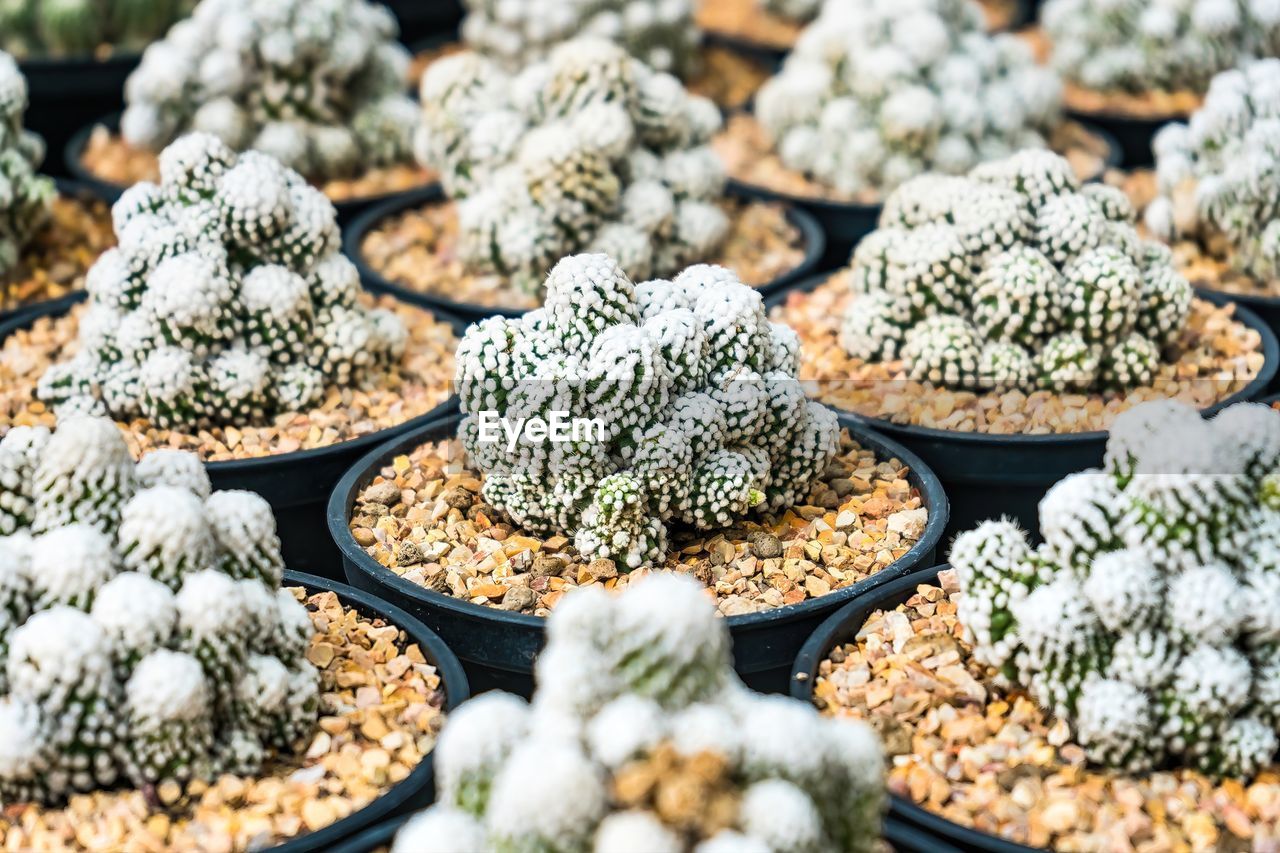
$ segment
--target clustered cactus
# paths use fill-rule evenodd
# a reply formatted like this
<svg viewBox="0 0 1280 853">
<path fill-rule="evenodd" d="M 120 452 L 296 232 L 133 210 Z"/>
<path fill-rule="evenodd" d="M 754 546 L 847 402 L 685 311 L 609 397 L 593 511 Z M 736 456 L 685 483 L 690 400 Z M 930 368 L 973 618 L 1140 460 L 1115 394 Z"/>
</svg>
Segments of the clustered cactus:
<svg viewBox="0 0 1280 853">
<path fill-rule="evenodd" d="M 369 169 L 412 160 L 412 136 L 418 120 L 418 108 L 403 91 L 409 60 L 408 51 L 394 40 L 399 27 L 386 7 L 363 0 L 280 0 L 268 4 L 252 0 L 202 0 L 191 17 L 176 24 L 162 40 L 147 47 L 140 66 L 127 80 L 121 131 L 127 143 L 156 152 L 187 131 L 211 133 L 238 152 L 251 148 L 271 155 L 314 182 L 349 177 Z"/>
<path fill-rule="evenodd" d="M 63 420 L 53 434 L 45 428 L 13 427 L 0 442 L 0 672 L 0 797 L 8 804 L 24 801 L 60 802 L 69 795 L 126 780 L 135 786 L 257 772 L 270 752 L 290 749 L 311 732 L 319 714 L 319 676 L 306 654 L 313 630 L 306 610 L 280 585 L 283 567 L 271 507 L 256 494 L 239 491 L 213 492 L 201 462 L 192 454 L 167 450 L 151 452 L 135 465 L 118 427 L 108 419 L 79 416 Z"/>
<path fill-rule="evenodd" d="M 366 309 L 358 303 L 359 279 L 355 266 L 340 253 L 335 209 L 323 194 L 268 155 L 253 151 L 238 155 L 212 135 L 192 133 L 169 146 L 160 156 L 162 183 L 139 183 L 125 192 L 112 210 L 119 247 L 105 252 L 87 274 L 90 305 L 81 319 L 76 356 L 47 370 L 36 390 L 39 398 L 56 406 L 60 415 L 70 412 L 106 413 L 121 421 L 141 416 L 157 427 L 190 431 L 212 425 L 256 425 L 279 413 L 307 410 L 321 401 L 327 387 L 359 383 L 401 358 L 408 332 L 391 311 Z"/>
<path fill-rule="evenodd" d="M 1176 123 L 1164 126 L 1153 140 L 1159 194 L 1146 209 L 1145 222 L 1154 235 L 1166 240 L 1190 238 L 1207 247 L 1220 247 L 1237 270 L 1266 282 L 1280 276 L 1280 131 L 1280 59 L 1254 61 L 1242 69 L 1226 70 L 1214 78 L 1204 104 L 1186 124 Z"/>
<path fill-rule="evenodd" d="M 190 12 L 194 0 L 12 0 L 0 5 L 0 48 L 20 55 L 89 56 L 105 45 L 123 51 L 138 51 L 163 34 L 170 25 Z"/>
<path fill-rule="evenodd" d="M 1041 22 L 1052 44 L 1052 65 L 1066 78 L 1092 90 L 1134 93 L 1204 91 L 1214 75 L 1251 57 L 1273 56 L 1280 52 L 1280 6 L 1268 0 L 1047 0 L 1041 12 Z"/>
<path fill-rule="evenodd" d="M 763 86 L 756 98 L 756 113 L 785 166 L 848 195 L 887 191 L 928 170 L 959 175 L 980 162 L 998 159 L 1021 149 L 1046 146 L 1046 137 L 1060 121 L 1061 85 L 1055 74 L 1036 65 L 1029 47 L 1013 34 L 987 36 L 981 8 L 968 0 L 918 0 L 904 5 L 900 0 L 830 0 L 801 36 L 780 73 Z"/>
<path fill-rule="evenodd" d="M 766 319 L 760 295 L 723 268 L 703 265 L 689 268 L 673 279 L 635 283 L 606 255 L 577 255 L 560 260 L 549 276 L 546 306 L 519 319 L 492 317 L 472 326 L 457 349 L 457 379 L 464 418 L 458 431 L 471 460 L 484 474 L 483 498 L 532 532 L 574 532 L 577 550 L 586 558 L 610 558 L 624 571 L 661 561 L 666 556 L 667 523 L 678 521 L 705 529 L 728 525 L 752 510 L 775 511 L 800 501 L 838 449 L 839 429 L 836 416 L 820 404 L 807 400 L 797 380 L 799 345 L 794 331 Z M 570 441 L 526 431 L 516 448 L 483 433 L 485 418 L 501 418 L 512 427 L 537 419 L 550 424 L 558 411 L 567 419 L 594 419 L 599 431 L 582 430 Z"/>
<path fill-rule="evenodd" d="M 731 670 L 729 632 L 695 581 L 668 575 L 648 578 L 615 597 L 597 587 L 573 591 L 548 619 L 548 642 L 536 665 L 538 688 L 531 704 L 509 694 L 489 693 L 466 704 L 450 717 L 435 751 L 438 804 L 412 819 L 397 836 L 392 853 L 466 853 L 513 850 L 673 853 L 847 852 L 879 850 L 883 760 L 878 742 L 865 723 L 823 718 L 807 703 L 749 692 Z"/>
<path fill-rule="evenodd" d="M 23 128 L 23 117 L 28 104 L 28 93 L 26 81 L 13 58 L 6 53 L 0 52 L 0 283 L 17 265 L 23 247 L 40 226 L 47 220 L 54 191 L 53 180 L 37 175 L 35 171 L 44 155 L 43 140 Z"/>
<path fill-rule="evenodd" d="M 1092 760 L 1130 770 L 1190 766 L 1211 774 L 1248 778 L 1276 753 L 1280 678 L 1280 414 L 1261 404 L 1237 404 L 1205 422 L 1192 407 L 1167 400 L 1137 406 L 1114 421 L 1103 468 L 1074 474 L 1055 485 L 1039 507 L 1044 544 L 1033 550 L 1010 521 L 989 521 L 958 538 L 950 555 L 962 588 L 959 615 L 975 645 L 975 656 L 1028 690 L 1041 707 L 1069 721 Z"/>
<path fill-rule="evenodd" d="M 850 277 L 854 296 L 844 317 L 840 341 L 851 356 L 878 361 L 901 359 L 910 378 L 951 387 L 998 391 L 1122 389 L 1151 383 L 1161 362 L 1162 350 L 1177 339 L 1185 325 L 1192 299 L 1192 288 L 1176 271 L 1168 247 L 1138 237 L 1131 205 L 1122 191 L 1102 184 L 1080 185 L 1067 161 L 1049 151 L 1032 149 L 974 168 L 967 177 L 925 175 L 907 182 L 886 200 L 879 225 L 853 252 Z"/>
<path fill-rule="evenodd" d="M 722 124 L 718 109 L 705 98 L 689 95 L 675 77 L 652 70 L 613 43 L 586 37 L 559 45 L 546 61 L 529 65 L 516 77 L 507 76 L 492 60 L 470 52 L 435 62 L 423 77 L 421 95 L 425 115 L 417 146 L 420 162 L 440 172 L 446 192 L 459 202 L 460 254 L 471 267 L 508 276 L 516 286 L 537 293 L 549 268 L 561 258 L 583 250 L 611 253 L 635 276 L 670 275 L 689 263 L 707 259 L 727 235 L 728 219 L 718 204 L 725 182 L 724 167 L 707 142 Z"/>
<path fill-rule="evenodd" d="M 489 57 L 508 71 L 515 73 L 532 63 L 545 59 L 561 43 L 586 35 L 611 40 L 651 68 L 685 78 L 697 65 L 700 34 L 694 23 L 694 3 L 690 0 L 529 0 L 520 3 L 506 0 L 465 0 L 467 13 L 461 25 L 461 35 L 469 47 Z"/>
</svg>

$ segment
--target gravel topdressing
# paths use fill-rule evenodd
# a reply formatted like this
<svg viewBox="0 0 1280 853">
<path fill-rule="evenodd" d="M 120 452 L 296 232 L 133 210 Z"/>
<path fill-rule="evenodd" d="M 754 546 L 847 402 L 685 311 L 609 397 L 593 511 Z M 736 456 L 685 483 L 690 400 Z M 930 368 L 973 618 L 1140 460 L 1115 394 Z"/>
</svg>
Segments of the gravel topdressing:
<svg viewBox="0 0 1280 853">
<path fill-rule="evenodd" d="M 284 414 L 266 425 L 184 432 L 155 428 L 143 419 L 120 425 L 135 457 L 154 448 L 167 447 L 196 452 L 205 461 L 252 458 L 325 447 L 399 425 L 429 411 L 447 399 L 454 370 L 453 354 L 458 341 L 451 326 L 425 311 L 382 296 L 376 304 L 394 310 L 405 322 L 410 341 L 398 367 L 369 387 L 329 388 L 324 404 L 308 412 Z M 54 414 L 33 395 L 37 382 L 49 365 L 72 357 L 77 346 L 78 319 L 85 309 L 83 302 L 59 319 L 41 318 L 0 343 L 0 435 L 15 425 L 55 424 Z M 372 304 L 373 297 L 361 296 Z"/>
<path fill-rule="evenodd" d="M 959 591 L 952 570 L 941 572 L 938 585 L 922 584 L 904 606 L 871 615 L 854 640 L 837 646 L 818 666 L 813 699 L 825 714 L 866 719 L 880 732 L 886 746 L 889 790 L 959 824 L 1035 847 L 1075 851 L 1273 851 L 1280 828 L 1280 772 L 1269 768 L 1247 785 L 1231 779 L 1215 781 L 1191 770 L 1130 774 L 1088 766 L 1083 748 L 1071 741 L 1069 726 L 1041 710 L 1021 691 L 997 687 L 993 671 L 973 661 L 955 612 Z"/>
<path fill-rule="evenodd" d="M 600 583 L 612 590 L 644 576 L 649 571 L 620 572 L 611 560 L 582 561 L 566 536 L 540 537 L 526 533 L 479 499 L 481 475 L 466 466 L 465 453 L 456 441 L 423 444 L 385 469 L 361 492 L 350 524 L 354 538 L 378 562 L 413 583 L 481 605 L 544 616 L 574 587 Z M 712 589 L 722 615 L 739 615 L 798 603 L 859 582 L 904 555 L 923 534 L 929 517 L 920 496 L 907 481 L 907 471 L 897 459 L 883 460 L 861 447 L 845 432 L 840 451 L 811 491 L 808 502 L 775 518 L 747 521 L 715 532 L 673 528 L 670 552 L 662 570 L 690 574 Z"/>
<path fill-rule="evenodd" d="M 132 147 L 105 126 L 99 124 L 93 131 L 81 156 L 81 163 L 89 173 L 101 180 L 124 188 L 140 181 L 159 182 L 159 154 Z M 354 201 L 411 190 L 431 183 L 436 177 L 415 163 L 408 163 L 373 169 L 356 178 L 335 180 L 319 184 L 319 188 L 334 202 Z"/>
<path fill-rule="evenodd" d="M 299 754 L 272 759 L 259 778 L 225 775 L 213 782 L 164 783 L 154 789 L 105 791 L 73 797 L 65 807 L 56 809 L 10 802 L 0 816 L 0 848 L 7 850 L 63 850 L 126 851 L 196 850 L 223 853 L 270 847 L 329 825 L 364 807 L 406 778 L 432 748 L 444 721 L 445 686 L 416 643 L 408 643 L 399 628 L 344 607 L 333 592 L 306 595 L 300 587 L 293 592 L 306 604 L 317 631 L 307 657 L 321 669 L 321 717 L 309 743 L 299 744 Z"/>
<path fill-rule="evenodd" d="M 801 380 L 806 381 L 812 396 L 835 408 L 900 424 L 956 431 L 1010 435 L 1080 433 L 1107 429 L 1117 414 L 1140 402 L 1174 397 L 1204 409 L 1242 390 L 1263 368 L 1262 336 L 1233 317 L 1234 305 L 1219 307 L 1203 300 L 1194 300 L 1188 325 L 1176 347 L 1177 361 L 1162 364 L 1154 385 L 1121 392 L 1066 394 L 1038 391 L 1029 395 L 1015 390 L 1006 393 L 953 391 L 906 379 L 902 361 L 868 363 L 849 356 L 838 341 L 841 320 L 852 297 L 845 272 L 838 272 L 811 293 L 791 292 L 785 304 L 774 309 L 772 319 L 788 323 L 798 334 L 802 344 Z"/>
<path fill-rule="evenodd" d="M 524 310 L 540 306 L 541 298 L 513 286 L 507 278 L 499 275 L 470 273 L 456 254 L 458 223 L 455 205 L 451 202 L 437 202 L 413 208 L 381 221 L 364 238 L 360 246 L 363 260 L 386 279 L 414 291 L 480 306 Z M 725 202 L 732 223 L 719 257 L 710 260 L 736 271 L 743 282 L 761 287 L 796 268 L 803 261 L 805 249 L 800 231 L 786 220 L 783 206 L 759 202 Z"/>
<path fill-rule="evenodd" d="M 94 199 L 59 195 L 54 198 L 50 221 L 37 232 L 22 252 L 17 267 L 6 277 L 0 278 L 0 312 L 5 312 L 34 303 L 59 298 L 83 287 L 86 273 L 101 253 L 116 243 L 109 208 L 104 202 Z"/>
<path fill-rule="evenodd" d="M 729 176 L 747 184 L 798 197 L 878 206 L 883 200 L 882 194 L 874 191 L 849 196 L 810 179 L 799 172 L 787 168 L 775 152 L 767 132 L 752 114 L 738 113 L 729 117 L 724 130 L 713 139 L 712 145 L 725 163 Z M 1058 126 L 1049 146 L 1069 161 L 1078 177 L 1085 180 L 1103 173 L 1106 163 L 1107 143 L 1077 123 L 1068 121 Z"/>
</svg>

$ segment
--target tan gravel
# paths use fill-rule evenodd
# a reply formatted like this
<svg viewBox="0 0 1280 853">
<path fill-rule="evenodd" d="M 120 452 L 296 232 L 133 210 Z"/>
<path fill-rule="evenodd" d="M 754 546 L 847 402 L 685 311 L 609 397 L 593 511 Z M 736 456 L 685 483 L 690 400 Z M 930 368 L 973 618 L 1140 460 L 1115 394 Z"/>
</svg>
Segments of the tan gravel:
<svg viewBox="0 0 1280 853">
<path fill-rule="evenodd" d="M 108 206 L 100 200 L 59 195 L 54 198 L 49 222 L 36 233 L 20 254 L 18 266 L 7 276 L 0 279 L 0 312 L 5 312 L 33 303 L 59 298 L 83 287 L 85 275 L 100 254 L 116 243 Z"/>
<path fill-rule="evenodd" d="M 1191 770 L 1130 774 L 1089 766 L 1065 723 L 1040 710 L 1023 691 L 999 687 L 993 671 L 973 661 L 955 612 L 959 594 L 953 571 L 942 572 L 938 585 L 923 584 L 904 606 L 871 615 L 854 640 L 836 647 L 818 667 L 814 701 L 825 714 L 868 720 L 880 733 L 886 746 L 888 789 L 954 822 L 1031 846 L 1068 851 L 1273 851 L 1280 833 L 1280 768 L 1268 768 L 1248 785 L 1230 779 L 1217 782 Z"/>
<path fill-rule="evenodd" d="M 224 853 L 269 847 L 322 828 L 366 806 L 408 776 L 433 748 L 443 722 L 444 689 L 438 672 L 398 628 L 344 607 L 333 592 L 306 596 L 300 587 L 292 591 L 307 605 L 317 632 L 307 656 L 322 670 L 321 716 L 311 740 L 298 744 L 298 754 L 275 756 L 260 777 L 223 776 L 213 782 L 165 783 L 154 789 L 105 791 L 73 797 L 63 809 L 10 802 L 0 816 L 0 836 L 3 850 L 172 851 Z"/>
<path fill-rule="evenodd" d="M 769 135 L 753 114 L 737 113 L 729 117 L 723 131 L 713 139 L 713 146 L 724 162 L 730 176 L 744 183 L 793 196 L 870 205 L 880 204 L 883 199 L 881 192 L 871 190 L 852 196 L 837 191 L 785 166 L 774 150 Z M 1049 146 L 1068 160 L 1081 180 L 1097 176 L 1104 171 L 1107 143 L 1077 123 L 1068 121 L 1059 126 Z"/>
<path fill-rule="evenodd" d="M 457 256 L 458 224 L 455 204 L 445 201 L 416 207 L 382 221 L 363 238 L 360 251 L 365 262 L 383 277 L 416 292 L 444 297 L 480 306 L 524 310 L 540 306 L 542 298 L 513 286 L 507 278 L 494 274 L 483 275 L 469 272 Z M 758 286 L 767 284 L 801 265 L 805 249 L 800 231 L 786 220 L 783 206 L 760 202 L 725 202 L 731 221 L 730 231 L 718 257 L 709 260 L 735 270 L 744 282 Z"/>
<path fill-rule="evenodd" d="M 123 187 L 142 181 L 159 182 L 158 153 L 131 147 L 116 133 L 112 133 L 105 125 L 98 125 L 92 132 L 81 158 L 82 164 L 91 174 L 103 181 Z M 415 163 L 409 163 L 371 169 L 355 179 L 334 180 L 318 184 L 319 188 L 334 202 L 356 201 L 377 196 L 401 192 L 424 186 L 435 180 L 435 176 Z"/>
<path fill-rule="evenodd" d="M 1174 349 L 1177 359 L 1162 364 L 1153 386 L 1087 394 L 1058 394 L 1047 391 L 1007 393 L 952 391 L 907 379 L 902 361 L 868 363 L 849 356 L 837 341 L 841 320 L 851 299 L 845 271 L 840 271 L 810 293 L 790 292 L 785 304 L 774 309 L 772 318 L 789 323 L 802 339 L 801 379 L 807 382 L 811 395 L 836 408 L 897 423 L 955 431 L 1000 434 L 1058 434 L 1106 430 L 1117 414 L 1136 404 L 1154 399 L 1176 398 L 1203 409 L 1243 389 L 1264 365 L 1260 334 L 1233 318 L 1234 305 L 1218 307 L 1196 298 L 1187 326 Z"/>
<path fill-rule="evenodd" d="M 483 476 L 466 466 L 465 452 L 456 441 L 425 444 L 394 460 L 361 494 L 350 526 L 355 539 L 378 562 L 409 581 L 473 603 L 544 616 L 574 587 L 600 583 L 615 590 L 649 571 L 620 572 L 611 560 L 583 561 L 567 536 L 541 537 L 527 533 L 478 499 Z M 661 570 L 691 575 L 712 589 L 722 615 L 737 615 L 798 603 L 856 583 L 901 558 L 922 535 L 929 516 L 917 491 L 907 481 L 907 470 L 897 459 L 879 460 L 845 433 L 840 453 L 810 493 L 808 502 L 782 514 L 716 531 L 672 530 L 671 552 Z"/>
<path fill-rule="evenodd" d="M 705 31 L 741 39 L 767 47 L 783 50 L 791 48 L 806 24 L 764 10 L 762 0 L 700 0 L 696 12 L 696 24 Z M 989 30 L 1004 30 L 1010 27 L 1018 11 L 1017 0 L 979 0 L 987 19 Z"/>
<path fill-rule="evenodd" d="M 203 430 L 196 433 L 157 429 L 141 418 L 120 426 L 135 456 L 160 446 L 193 451 L 206 461 L 252 458 L 325 447 L 399 425 L 429 411 L 447 399 L 454 370 L 453 355 L 458 341 L 451 327 L 424 310 L 384 297 L 378 299 L 362 294 L 362 301 L 394 310 L 404 320 L 411 336 L 401 363 L 385 377 L 365 387 L 330 388 L 322 406 L 307 412 L 283 414 L 267 425 Z M 33 395 L 36 384 L 50 364 L 68 359 L 76 352 L 78 321 L 86 306 L 82 303 L 60 319 L 42 318 L 0 343 L 0 436 L 12 426 L 42 424 L 53 427 L 54 414 Z"/>
</svg>

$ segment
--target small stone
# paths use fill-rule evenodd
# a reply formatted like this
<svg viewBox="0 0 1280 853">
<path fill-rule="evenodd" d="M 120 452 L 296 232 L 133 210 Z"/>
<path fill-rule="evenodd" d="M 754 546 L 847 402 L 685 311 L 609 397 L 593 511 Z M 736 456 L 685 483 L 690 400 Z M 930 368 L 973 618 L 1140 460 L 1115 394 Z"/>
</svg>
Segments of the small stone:
<svg viewBox="0 0 1280 853">
<path fill-rule="evenodd" d="M 518 612 L 532 609 L 537 599 L 537 594 L 527 587 L 516 586 L 509 589 L 502 599 L 500 607 L 504 610 Z"/>
<path fill-rule="evenodd" d="M 362 495 L 362 499 L 367 503 L 376 503 L 391 507 L 401 503 L 401 490 L 394 482 L 384 481 L 367 488 Z"/>
<path fill-rule="evenodd" d="M 535 577 L 559 576 L 564 570 L 567 564 L 562 557 L 548 555 L 540 555 L 535 557 L 529 572 Z"/>
<path fill-rule="evenodd" d="M 761 559 L 771 559 L 781 556 L 783 552 L 783 547 L 778 537 L 770 533 L 756 532 L 749 538 L 752 554 Z"/>
<path fill-rule="evenodd" d="M 403 543 L 397 552 L 396 558 L 398 566 L 411 566 L 425 561 L 426 557 L 422 552 L 420 547 L 416 542 L 409 541 Z"/>
<path fill-rule="evenodd" d="M 602 581 L 617 577 L 618 573 L 616 565 L 613 560 L 606 558 L 597 558 L 590 563 L 587 567 L 588 572 L 596 581 Z"/>
<path fill-rule="evenodd" d="M 475 501 L 475 496 L 470 492 L 462 488 L 456 488 L 446 491 L 442 497 L 446 505 L 454 509 L 465 511 L 471 507 Z"/>
<path fill-rule="evenodd" d="M 171 779 L 167 779 L 160 784 L 157 788 L 157 795 L 162 803 L 167 806 L 171 806 L 179 800 L 182 794 L 181 786 L 175 781 Z"/>
</svg>

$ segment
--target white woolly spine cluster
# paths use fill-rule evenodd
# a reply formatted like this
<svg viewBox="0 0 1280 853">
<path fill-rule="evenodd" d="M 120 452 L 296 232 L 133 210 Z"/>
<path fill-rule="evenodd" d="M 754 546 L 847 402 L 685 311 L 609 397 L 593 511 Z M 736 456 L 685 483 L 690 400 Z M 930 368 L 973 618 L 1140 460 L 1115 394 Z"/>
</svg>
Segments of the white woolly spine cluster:
<svg viewBox="0 0 1280 853">
<path fill-rule="evenodd" d="M 492 59 L 513 73 L 546 57 L 560 44 L 583 35 L 605 38 L 617 43 L 634 57 L 657 70 L 685 77 L 697 68 L 700 33 L 694 22 L 694 3 L 689 0 L 556 0 L 552 2 L 505 3 L 501 0 L 465 0 L 466 13 L 461 26 L 461 34 L 468 46 Z"/>
<path fill-rule="evenodd" d="M 54 192 L 54 185 L 51 179 L 38 176 L 36 170 L 44 156 L 44 143 L 37 135 L 23 129 L 23 119 L 28 103 L 27 83 L 12 56 L 0 51 L 0 295 L 4 292 L 4 280 L 16 266 L 23 248 L 34 233 L 47 221 Z M 0 46 L 4 40 L 3 12 L 0 12 Z"/>
<path fill-rule="evenodd" d="M 418 114 L 414 104 L 402 91 L 409 64 L 408 51 L 396 41 L 398 26 L 389 9 L 367 0 L 290 0 L 264 5 L 253 0 L 204 0 L 190 17 L 171 28 L 165 38 L 149 46 L 124 89 L 127 106 L 121 120 L 121 132 L 129 144 L 158 151 L 185 133 L 209 133 L 234 150 L 262 150 L 312 180 L 323 181 L 352 176 L 363 169 L 409 161 Z"/>
<path fill-rule="evenodd" d="M 1168 124 L 1153 139 L 1159 194 L 1146 209 L 1145 222 L 1154 234 L 1165 240 L 1194 239 L 1216 254 L 1223 254 L 1237 270 L 1266 282 L 1280 276 L 1280 171 L 1275 167 L 1280 158 L 1280 59 L 1265 59 L 1219 73 L 1213 79 L 1204 102 L 1186 124 Z"/>
<path fill-rule="evenodd" d="M 401 357 L 407 333 L 397 318 L 386 311 L 369 311 L 358 303 L 358 272 L 340 251 L 335 208 L 322 193 L 271 157 L 255 152 L 238 155 L 212 135 L 193 134 L 177 140 L 160 155 L 161 184 L 140 183 L 129 189 L 112 209 L 119 246 L 103 254 L 88 273 L 89 306 L 80 325 L 80 348 L 72 360 L 51 366 L 38 384 L 38 397 L 63 411 L 108 414 L 120 421 L 142 416 L 156 427 L 192 431 L 212 425 L 251 425 L 281 413 L 309 409 L 322 399 L 327 386 L 362 383 Z M 155 464 L 154 481 L 179 474 Z"/>
<path fill-rule="evenodd" d="M 724 187 L 724 167 L 707 143 L 720 125 L 719 112 L 707 99 L 687 93 L 675 76 L 648 67 L 612 42 L 586 37 L 566 42 L 513 78 L 480 54 L 468 53 L 435 62 L 421 80 L 424 120 L 417 139 L 418 160 L 439 172 L 448 195 L 459 200 L 460 251 L 468 265 L 509 276 L 517 285 L 536 292 L 554 261 L 583 250 L 612 254 L 636 278 L 673 274 L 689 263 L 706 259 L 724 239 L 729 223 L 718 203 Z"/>
<path fill-rule="evenodd" d="M 853 296 L 843 320 L 840 342 L 851 356 L 868 360 L 902 360 L 910 378 L 948 387 L 998 391 L 1047 389 L 1060 392 L 1131 388 L 1151 383 L 1161 363 L 1162 352 L 1180 336 L 1191 307 L 1192 287 L 1175 270 L 1171 254 L 1158 244 L 1140 239 L 1135 228 L 1133 210 L 1121 191 L 1102 185 L 1080 185 L 1066 160 L 1045 150 L 1025 150 L 1004 160 L 981 164 L 964 177 L 929 174 L 908 181 L 888 197 L 877 229 L 860 242 L 850 259 Z"/>
<path fill-rule="evenodd" d="M 26 2 L 0 7 L 0 49 L 13 52 L 20 56 L 87 57 L 107 45 L 126 53 L 136 53 L 164 33 L 167 27 L 190 12 L 195 0 L 109 0 L 99 3 L 59 0 L 32 0 Z"/>
<path fill-rule="evenodd" d="M 1089 89 L 1135 93 L 1192 91 L 1203 93 L 1214 75 L 1253 56 L 1274 56 L 1280 48 L 1280 7 L 1266 0 L 1196 0 L 1189 2 L 1144 2 L 1140 0 L 1047 0 L 1041 12 L 1042 25 L 1052 44 L 1051 64 L 1067 78 Z"/>
<path fill-rule="evenodd" d="M 1105 469 L 1077 473 L 1056 485 L 1039 505 L 1044 544 L 1033 550 L 1020 530 L 1007 523 L 989 522 L 957 538 L 950 556 L 962 586 L 960 613 L 978 657 L 1028 689 L 1042 706 L 1069 721 L 1092 760 L 1130 770 L 1190 766 L 1215 775 L 1249 778 L 1275 758 L 1279 720 L 1273 709 L 1280 692 L 1280 634 L 1274 614 L 1280 610 L 1280 510 L 1260 499 L 1280 465 L 1280 414 L 1262 404 L 1237 404 L 1207 422 L 1189 405 L 1165 401 L 1136 407 L 1117 418 L 1107 450 Z"/>
<path fill-rule="evenodd" d="M 1012 34 L 987 36 L 981 7 L 967 0 L 920 0 L 905 8 L 892 0 L 830 0 L 802 34 L 779 74 L 764 84 L 756 99 L 756 112 L 784 165 L 845 194 L 888 193 L 912 177 L 931 171 L 960 175 L 978 163 L 1004 157 L 1020 149 L 1045 147 L 1047 137 L 1060 120 L 1060 84 L 1055 74 L 1038 66 L 1026 44 Z"/>
<path fill-rule="evenodd" d="M 624 572 L 665 558 L 667 523 L 677 521 L 705 528 L 725 526 L 754 508 L 776 512 L 802 498 L 838 448 L 839 428 L 833 412 L 805 398 L 798 385 L 794 334 L 766 320 L 760 295 L 722 267 L 690 266 L 671 281 L 657 280 L 635 285 L 607 255 L 577 255 L 560 260 L 549 276 L 546 308 L 518 320 L 492 317 L 469 328 L 457 352 L 457 379 L 465 419 L 458 430 L 469 456 L 485 475 L 484 498 L 532 531 L 576 533 L 576 546 L 585 557 L 610 557 Z M 494 433 L 499 417 L 510 425 L 538 418 L 550 424 L 555 414 L 595 425 L 564 442 L 559 435 L 525 435 L 511 453 Z"/>
<path fill-rule="evenodd" d="M 877 738 L 863 723 L 822 718 L 809 704 L 751 693 L 737 679 L 730 665 L 728 632 L 696 583 L 679 576 L 648 577 L 615 597 L 598 588 L 577 590 L 549 617 L 547 645 L 537 664 L 538 689 L 531 704 L 506 694 L 489 693 L 466 704 L 448 720 L 436 751 L 438 799 L 434 806 L 410 820 L 394 840 L 393 853 L 410 853 L 521 849 L 594 850 L 598 853 L 714 851 L 869 851 L 877 849 L 883 803 L 882 757 Z M 615 779 L 661 752 L 721 769 L 723 819 L 708 828 L 664 821 L 661 808 L 650 802 L 619 804 L 611 799 Z M 759 737 L 760 732 L 786 731 L 787 738 Z"/>
<path fill-rule="evenodd" d="M 269 751 L 293 748 L 312 729 L 318 714 L 319 678 L 305 654 L 311 636 L 309 615 L 280 584 L 282 563 L 270 507 L 254 494 L 210 491 L 208 476 L 193 455 L 183 460 L 169 450 L 134 466 L 122 436 L 110 419 L 79 417 L 64 421 L 51 436 L 13 429 L 0 442 L 0 461 L 22 452 L 28 457 L 15 478 L 0 482 L 0 507 L 15 505 L 14 496 L 30 496 L 21 525 L 0 536 L 0 790 L 7 802 L 35 799 L 52 803 L 123 778 L 138 786 L 255 770 L 213 747 L 238 742 L 260 761 Z"/>
</svg>

